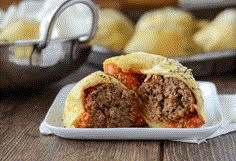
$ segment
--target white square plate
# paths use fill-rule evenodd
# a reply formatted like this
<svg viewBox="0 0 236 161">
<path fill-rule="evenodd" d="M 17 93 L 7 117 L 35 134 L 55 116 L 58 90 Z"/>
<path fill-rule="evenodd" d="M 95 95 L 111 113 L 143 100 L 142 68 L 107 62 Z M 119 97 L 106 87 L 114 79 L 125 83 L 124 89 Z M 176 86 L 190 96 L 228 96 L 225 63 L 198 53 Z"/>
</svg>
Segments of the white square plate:
<svg viewBox="0 0 236 161">
<path fill-rule="evenodd" d="M 40 132 L 44 134 L 52 134 L 56 135 L 60 137 L 72 139 L 108 139 L 106 140 L 115 139 L 126 139 L 133 140 L 137 139 L 155 140 L 168 139 L 168 140 L 191 139 L 203 139 L 209 136 L 215 132 L 219 128 L 222 123 L 223 118 L 221 109 L 215 85 L 209 82 L 199 82 L 200 88 L 202 92 L 205 104 L 206 123 L 203 127 L 199 128 L 64 128 L 62 124 L 62 119 L 64 107 L 65 100 L 69 92 L 74 86 L 76 84 L 71 84 L 63 87 L 55 99 L 46 116 L 45 119 L 40 126 Z"/>
</svg>

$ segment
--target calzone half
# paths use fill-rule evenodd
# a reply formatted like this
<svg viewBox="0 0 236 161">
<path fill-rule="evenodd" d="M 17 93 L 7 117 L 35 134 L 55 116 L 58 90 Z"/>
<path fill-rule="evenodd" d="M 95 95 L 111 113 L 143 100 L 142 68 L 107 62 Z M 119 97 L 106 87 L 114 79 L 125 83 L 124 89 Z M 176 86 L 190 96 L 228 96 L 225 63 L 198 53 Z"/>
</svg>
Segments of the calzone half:
<svg viewBox="0 0 236 161">
<path fill-rule="evenodd" d="M 68 128 L 108 128 L 125 127 L 129 127 L 146 126 L 146 123 L 141 115 L 141 113 L 139 110 L 140 100 L 138 96 L 134 91 L 129 89 L 113 77 L 107 75 L 102 72 L 98 71 L 89 75 L 76 84 L 67 96 L 64 110 L 63 121 L 64 126 Z"/>
<path fill-rule="evenodd" d="M 149 127 L 160 127 L 197 128 L 202 126 L 205 122 L 205 116 L 202 96 L 199 87 L 192 74 L 191 70 L 172 59 L 156 55 L 149 54 L 141 52 L 137 52 L 126 55 L 109 58 L 103 64 L 105 73 L 116 78 L 129 89 L 136 92 L 141 101 L 140 110 Z"/>
</svg>

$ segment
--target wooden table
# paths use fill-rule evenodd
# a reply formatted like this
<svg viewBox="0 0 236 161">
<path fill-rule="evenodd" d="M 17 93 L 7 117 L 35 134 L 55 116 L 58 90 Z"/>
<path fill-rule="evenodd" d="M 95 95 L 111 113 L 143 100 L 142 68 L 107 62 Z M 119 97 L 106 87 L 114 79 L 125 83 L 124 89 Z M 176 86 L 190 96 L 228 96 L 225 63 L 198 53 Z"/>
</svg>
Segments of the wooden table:
<svg viewBox="0 0 236 161">
<path fill-rule="evenodd" d="M 100 160 L 98 161 L 114 160 L 145 161 L 160 160 L 236 160 L 236 132 L 232 132 L 232 133 L 209 140 L 207 143 L 203 143 L 199 145 L 195 144 L 182 143 L 169 141 L 141 141 L 107 141 L 69 140 L 60 138 L 56 136 L 45 136 L 39 133 L 39 126 L 50 106 L 52 102 L 62 86 L 79 80 L 89 73 L 90 73 L 98 69 L 91 66 L 84 65 L 82 68 L 58 83 L 46 88 L 36 91 L 33 90 L 27 93 L 14 94 L 10 94 L 1 98 L 0 105 L 0 161 L 21 160 L 64 160 L 68 161 L 81 160 Z M 219 76 L 200 78 L 202 80 L 212 81 L 216 84 L 219 93 L 236 93 L 236 75 L 230 75 L 228 76 Z"/>
</svg>

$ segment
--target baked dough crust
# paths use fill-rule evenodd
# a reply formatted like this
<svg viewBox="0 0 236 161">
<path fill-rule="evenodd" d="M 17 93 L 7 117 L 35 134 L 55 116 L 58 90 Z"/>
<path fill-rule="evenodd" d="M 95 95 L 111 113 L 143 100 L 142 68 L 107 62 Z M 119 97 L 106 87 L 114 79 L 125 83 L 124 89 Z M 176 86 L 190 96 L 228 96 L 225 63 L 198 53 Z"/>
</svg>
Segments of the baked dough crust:
<svg viewBox="0 0 236 161">
<path fill-rule="evenodd" d="M 63 117 L 63 125 L 67 128 L 75 128 L 78 120 L 79 119 L 81 114 L 84 113 L 83 96 L 85 88 L 86 89 L 90 87 L 97 86 L 95 85 L 106 83 L 118 84 L 124 88 L 127 89 L 127 88 L 116 79 L 113 77 L 109 76 L 104 73 L 100 71 L 98 71 L 89 75 L 76 84 L 73 88 L 68 95 L 66 99 Z"/>
<path fill-rule="evenodd" d="M 182 81 L 187 85 L 194 95 L 197 102 L 195 108 L 200 117 L 205 121 L 204 103 L 203 100 L 201 92 L 198 84 L 195 80 L 192 74 L 191 69 L 189 69 L 178 62 L 172 59 L 167 58 L 162 56 L 156 55 L 140 52 L 135 52 L 137 53 L 133 53 L 126 55 L 118 56 L 110 58 L 104 61 L 103 65 L 105 70 L 106 65 L 113 64 L 114 64 L 120 68 L 124 71 L 128 72 L 130 71 L 140 73 L 148 75 L 146 76 L 148 77 L 154 74 L 161 75 L 164 77 L 171 77 L 176 78 Z M 160 127 L 164 126 L 161 123 L 159 124 L 148 122 L 149 126 L 154 127 Z"/>
</svg>

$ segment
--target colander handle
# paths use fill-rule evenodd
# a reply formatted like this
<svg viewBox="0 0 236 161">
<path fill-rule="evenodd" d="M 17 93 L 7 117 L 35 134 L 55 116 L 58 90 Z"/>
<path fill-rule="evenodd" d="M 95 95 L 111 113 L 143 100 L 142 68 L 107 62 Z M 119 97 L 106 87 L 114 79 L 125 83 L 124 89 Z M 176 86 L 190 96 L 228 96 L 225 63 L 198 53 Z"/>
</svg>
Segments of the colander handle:
<svg viewBox="0 0 236 161">
<path fill-rule="evenodd" d="M 91 29 L 89 35 L 84 35 L 82 40 L 81 38 L 82 43 L 83 42 L 85 42 L 89 41 L 94 38 L 95 35 L 97 30 L 97 26 L 98 16 L 97 9 L 95 5 L 92 1 L 88 0 L 67 0 L 59 6 L 60 7 L 56 9 L 53 14 L 52 13 L 48 19 L 50 21 L 47 25 L 44 33 L 42 33 L 42 41 L 37 45 L 37 49 L 40 50 L 44 49 L 47 45 L 52 34 L 53 27 L 56 21 L 61 14 L 68 8 L 76 4 L 84 4 L 90 8 L 92 15 L 92 22 Z"/>
</svg>

